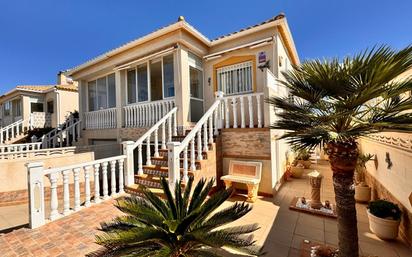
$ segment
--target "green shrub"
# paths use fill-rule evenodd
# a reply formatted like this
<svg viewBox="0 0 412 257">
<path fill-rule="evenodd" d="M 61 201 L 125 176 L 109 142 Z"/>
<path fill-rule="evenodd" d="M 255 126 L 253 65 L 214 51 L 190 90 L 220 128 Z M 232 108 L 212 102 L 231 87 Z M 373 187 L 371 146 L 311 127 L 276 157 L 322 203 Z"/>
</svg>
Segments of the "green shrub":
<svg viewBox="0 0 412 257">
<path fill-rule="evenodd" d="M 399 207 L 395 204 L 391 202 L 384 200 L 378 200 L 374 201 L 371 201 L 368 206 L 370 213 L 377 217 L 387 219 L 400 220 L 402 213 Z"/>
</svg>

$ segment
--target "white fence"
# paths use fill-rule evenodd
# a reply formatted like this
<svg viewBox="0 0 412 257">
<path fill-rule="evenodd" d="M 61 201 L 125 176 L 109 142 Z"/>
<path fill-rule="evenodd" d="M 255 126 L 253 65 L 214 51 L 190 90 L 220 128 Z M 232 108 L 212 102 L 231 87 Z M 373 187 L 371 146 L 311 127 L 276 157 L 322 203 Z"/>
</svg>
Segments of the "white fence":
<svg viewBox="0 0 412 257">
<path fill-rule="evenodd" d="M 223 100 L 224 106 L 224 110 L 225 128 L 229 128 L 231 125 L 234 128 L 244 128 L 248 127 L 251 128 L 256 127 L 260 128 L 268 124 L 263 124 L 263 100 L 264 93 L 252 93 L 250 94 L 246 94 L 224 97 Z"/>
<path fill-rule="evenodd" d="M 138 104 L 134 104 L 123 107 L 124 113 L 124 122 L 125 127 L 149 127 L 153 125 L 170 111 L 172 110 L 175 105 L 174 99 L 166 99 L 168 100 L 163 100 L 146 103 Z"/>
<path fill-rule="evenodd" d="M 117 115 L 118 109 L 116 108 L 109 108 L 111 109 L 106 109 L 84 113 L 85 128 L 88 129 L 103 129 L 116 128 L 117 126 Z"/>
<path fill-rule="evenodd" d="M 35 143 L 18 144 L 0 145 L 0 153 L 21 152 L 24 151 L 36 150 L 39 150 L 41 147 L 41 142 L 37 142 Z"/>
<path fill-rule="evenodd" d="M 11 140 L 23 134 L 24 133 L 26 128 L 24 120 L 19 120 L 5 127 L 1 128 L 0 129 L 0 144 L 3 144 L 10 140 Z"/>
<path fill-rule="evenodd" d="M 125 178 L 124 169 L 124 163 L 127 156 L 121 156 L 113 157 L 75 165 L 49 169 L 44 169 L 42 163 L 27 163 L 29 187 L 29 224 L 31 228 L 36 228 L 42 226 L 48 221 L 52 221 L 77 211 L 84 207 L 88 207 L 110 198 L 116 197 L 124 193 Z M 50 213 L 46 216 L 45 207 L 46 203 L 45 198 L 45 179 L 49 179 L 50 183 Z M 62 181 L 63 189 L 63 206 L 59 206 L 58 185 L 58 181 Z M 84 194 L 81 196 L 80 183 L 81 176 L 84 181 Z M 73 187 L 74 204 L 71 205 L 70 187 Z M 94 176 L 94 188 L 91 190 L 91 181 L 90 176 Z M 69 180 L 74 181 L 71 186 Z M 102 188 L 102 195 L 99 189 Z"/>
<path fill-rule="evenodd" d="M 57 156 L 75 153 L 76 148 L 74 147 L 64 147 L 62 148 L 36 149 L 31 149 L 27 150 L 27 149 L 19 151 L 1 152 L 0 155 L 0 160 L 12 160 L 25 158 L 27 159 L 36 157 Z"/>
</svg>

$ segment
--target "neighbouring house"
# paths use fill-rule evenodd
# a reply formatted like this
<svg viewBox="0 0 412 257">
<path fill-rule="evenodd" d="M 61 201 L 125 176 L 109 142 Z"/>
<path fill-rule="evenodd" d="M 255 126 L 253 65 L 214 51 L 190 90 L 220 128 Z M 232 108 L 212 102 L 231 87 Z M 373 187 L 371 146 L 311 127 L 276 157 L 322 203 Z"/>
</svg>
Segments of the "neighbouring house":
<svg viewBox="0 0 412 257">
<path fill-rule="evenodd" d="M 158 147 L 158 141 L 168 135 L 168 141 L 181 141 L 184 145 L 191 140 L 192 144 L 187 152 L 197 152 L 188 157 L 192 170 L 201 169 L 204 174 L 223 174 L 228 170 L 229 160 L 237 159 L 263 162 L 262 182 L 258 192 L 271 196 L 283 176 L 289 147 L 285 143 L 274 140 L 281 132 L 268 128 L 275 118 L 274 112 L 264 100 L 274 94 L 288 96 L 287 89 L 276 83 L 276 79 L 282 76 L 281 72 L 289 69 L 300 61 L 285 16 L 281 14 L 263 22 L 211 40 L 198 31 L 181 17 L 174 23 L 123 45 L 69 70 L 65 74 L 79 83 L 79 111 L 82 122 L 81 140 L 82 144 L 99 144 L 137 140 L 176 106 L 176 114 L 172 117 L 173 128 L 156 127 L 144 137 L 146 143 L 142 146 L 135 145 L 135 165 L 138 175 L 149 173 L 153 176 L 162 167 L 168 169 L 165 141 Z M 222 105 L 218 108 L 215 103 L 218 92 L 223 92 Z M 195 133 L 200 130 L 197 136 L 197 143 L 190 137 L 189 131 Z M 212 133 L 206 135 L 215 128 L 214 137 L 218 136 L 215 141 L 212 137 Z M 183 164 L 184 170 L 188 170 L 186 158 Z M 213 142 L 218 146 L 213 148 L 207 145 Z M 136 178 L 137 183 L 150 183 Z M 204 158 L 199 154 L 202 150 L 206 153 Z M 202 146 L 200 139 L 204 140 Z M 146 145 L 150 145 L 148 151 Z"/>
<path fill-rule="evenodd" d="M 72 113 L 78 110 L 78 94 L 77 83 L 67 78 L 62 72 L 58 74 L 57 85 L 20 85 L 0 96 L 0 126 L 2 130 L 1 134 L 2 138 L 1 143 L 11 143 L 24 137 L 23 132 L 35 128 L 55 128 L 66 121 L 66 118 Z"/>
</svg>

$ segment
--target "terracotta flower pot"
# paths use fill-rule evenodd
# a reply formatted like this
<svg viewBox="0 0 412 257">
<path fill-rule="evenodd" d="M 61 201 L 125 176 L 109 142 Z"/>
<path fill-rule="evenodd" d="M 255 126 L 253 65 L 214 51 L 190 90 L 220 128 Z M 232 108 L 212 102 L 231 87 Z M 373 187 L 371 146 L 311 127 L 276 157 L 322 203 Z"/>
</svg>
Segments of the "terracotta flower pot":
<svg viewBox="0 0 412 257">
<path fill-rule="evenodd" d="M 311 165 L 311 161 L 309 160 L 298 160 L 298 164 L 299 163 L 303 165 L 305 169 L 309 169 Z"/>
<path fill-rule="evenodd" d="M 367 210 L 368 217 L 369 221 L 369 225 L 370 229 L 377 237 L 381 239 L 386 240 L 396 239 L 398 235 L 398 231 L 400 223 L 400 220 L 395 220 L 385 219 L 377 217 L 369 212 L 369 210 Z"/>
<path fill-rule="evenodd" d="M 304 170 L 304 166 L 299 164 L 296 166 L 292 166 L 291 169 L 292 177 L 297 178 L 301 178 L 303 174 Z"/>
<path fill-rule="evenodd" d="M 364 202 L 369 202 L 371 198 L 371 189 L 368 185 L 360 184 L 355 186 L 355 199 L 357 202 L 361 202 L 366 203 Z"/>
</svg>

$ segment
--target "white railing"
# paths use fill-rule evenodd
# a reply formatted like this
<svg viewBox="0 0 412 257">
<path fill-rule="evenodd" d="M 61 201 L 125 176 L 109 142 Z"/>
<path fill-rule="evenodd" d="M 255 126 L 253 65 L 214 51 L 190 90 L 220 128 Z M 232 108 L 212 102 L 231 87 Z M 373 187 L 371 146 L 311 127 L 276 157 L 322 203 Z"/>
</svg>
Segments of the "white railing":
<svg viewBox="0 0 412 257">
<path fill-rule="evenodd" d="M 124 143 L 124 152 L 127 156 L 127 158 L 131 162 L 127 164 L 128 169 L 133 169 L 133 162 L 134 158 L 133 155 L 134 149 L 138 148 L 138 175 L 143 175 L 143 164 L 142 151 L 143 144 L 146 144 L 146 165 L 151 166 L 151 139 L 153 138 L 154 153 L 153 154 L 154 157 L 159 157 L 159 144 L 161 149 L 167 149 L 167 145 L 172 141 L 172 135 L 177 137 L 177 107 L 174 107 L 165 115 L 142 136 L 135 142 L 129 141 Z M 159 140 L 159 129 L 161 138 L 160 143 Z"/>
<path fill-rule="evenodd" d="M 25 129 L 25 124 L 24 120 L 20 120 L 0 129 L 0 144 L 3 144 L 23 134 L 26 128 Z"/>
<path fill-rule="evenodd" d="M 29 224 L 30 228 L 36 228 L 45 224 L 46 220 L 51 221 L 70 214 L 81 209 L 83 207 L 88 207 L 110 198 L 116 197 L 124 193 L 124 163 L 127 156 L 121 156 L 113 157 L 80 164 L 72 165 L 58 168 L 44 169 L 42 163 L 31 163 L 27 164 L 29 187 Z M 50 214 L 46 217 L 45 207 L 46 203 L 45 198 L 45 179 L 46 175 L 50 183 Z M 62 180 L 63 193 L 63 206 L 59 209 L 58 180 Z M 71 186 L 69 181 L 73 181 L 73 191 L 74 205 L 71 205 L 71 193 L 70 188 Z M 84 194 L 81 196 L 80 184 L 80 180 L 84 180 Z M 91 175 L 94 181 L 94 189 L 91 188 Z M 102 186 L 102 195 L 100 190 Z"/>
<path fill-rule="evenodd" d="M 20 151 L 1 152 L 0 155 L 0 160 L 8 160 L 23 159 L 23 158 L 27 159 L 36 157 L 57 156 L 76 153 L 75 152 L 76 148 L 74 147 L 65 147 L 61 148 L 39 149 L 24 150 Z"/>
<path fill-rule="evenodd" d="M 222 127 L 221 121 L 222 115 L 222 105 L 223 93 L 218 91 L 216 100 L 210 108 L 196 124 L 195 126 L 183 140 L 182 142 L 170 142 L 168 145 L 168 182 L 173 192 L 176 181 L 180 181 L 180 157 L 183 152 L 183 175 L 182 180 L 185 184 L 188 180 L 188 170 L 196 171 L 195 161 L 203 159 L 202 154 L 203 151 L 208 151 L 209 144 L 213 143 L 213 136 L 218 134 L 218 130 Z M 190 157 L 188 154 L 190 148 Z"/>
<path fill-rule="evenodd" d="M 0 153 L 4 153 L 19 152 L 34 150 L 39 150 L 41 147 L 41 142 L 37 142 L 35 143 L 17 144 L 4 145 L 0 145 Z"/>
<path fill-rule="evenodd" d="M 263 101 L 264 93 L 252 93 L 250 94 L 245 94 L 232 96 L 228 96 L 223 98 L 224 108 L 224 112 L 225 128 L 233 127 L 234 128 L 247 128 L 245 127 L 251 128 L 256 127 L 260 128 L 264 126 L 263 121 Z"/>
<path fill-rule="evenodd" d="M 77 121 L 72 124 L 57 132 L 52 136 L 48 136 L 46 135 L 41 138 L 42 146 L 44 148 L 51 148 L 68 146 L 72 146 L 74 142 L 77 142 L 80 137 L 80 127 L 81 121 Z"/>
<path fill-rule="evenodd" d="M 117 113 L 118 109 L 116 108 L 109 108 L 111 109 L 106 109 L 84 113 L 85 128 L 88 129 L 101 129 L 116 128 L 117 126 Z"/>
<path fill-rule="evenodd" d="M 153 125 L 171 110 L 172 110 L 175 105 L 174 99 L 166 99 L 168 100 L 163 100 L 146 103 L 134 104 L 123 107 L 124 113 L 124 124 L 126 128 L 131 127 L 149 127 Z"/>
</svg>

